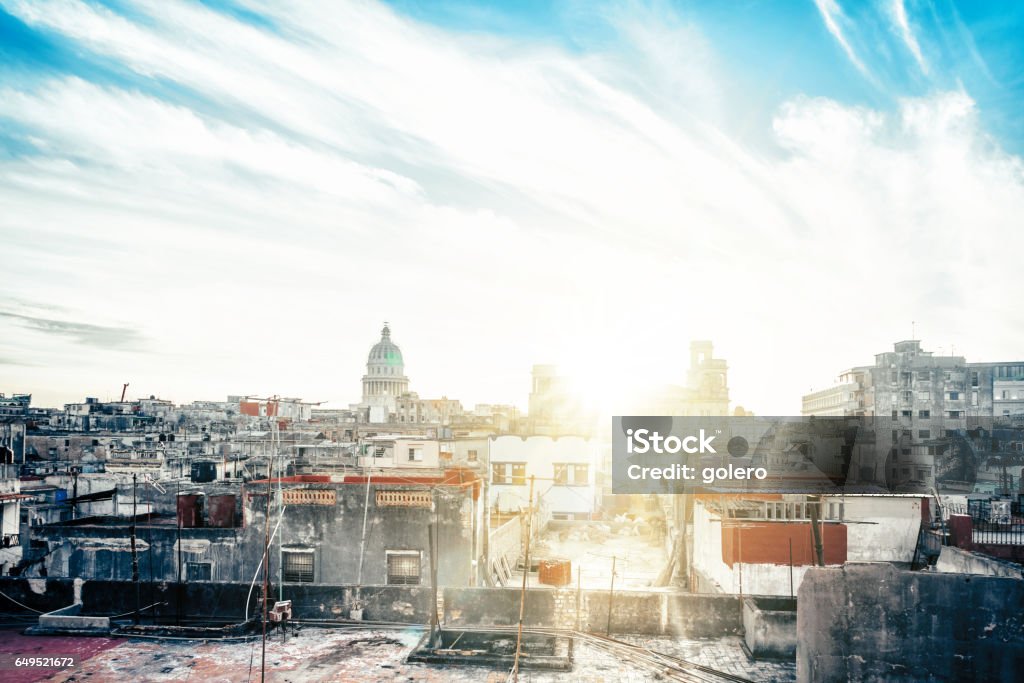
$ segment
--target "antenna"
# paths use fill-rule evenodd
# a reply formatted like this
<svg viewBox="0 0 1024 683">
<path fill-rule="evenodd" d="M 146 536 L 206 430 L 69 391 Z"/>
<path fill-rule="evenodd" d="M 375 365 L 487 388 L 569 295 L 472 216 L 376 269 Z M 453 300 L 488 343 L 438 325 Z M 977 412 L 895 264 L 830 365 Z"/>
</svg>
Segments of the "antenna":
<svg viewBox="0 0 1024 683">
<path fill-rule="evenodd" d="M 916 325 L 915 321 L 911 321 L 912 326 L 912 330 L 911 341 L 916 340 Z"/>
</svg>

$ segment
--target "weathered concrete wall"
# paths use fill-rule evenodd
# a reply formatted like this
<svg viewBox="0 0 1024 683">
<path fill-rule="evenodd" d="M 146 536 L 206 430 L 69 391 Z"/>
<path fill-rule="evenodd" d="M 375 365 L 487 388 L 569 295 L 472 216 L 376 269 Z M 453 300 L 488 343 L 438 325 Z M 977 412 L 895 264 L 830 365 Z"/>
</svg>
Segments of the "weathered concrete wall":
<svg viewBox="0 0 1024 683">
<path fill-rule="evenodd" d="M 360 550 L 363 528 L 366 487 L 362 484 L 337 485 L 309 483 L 290 487 L 307 490 L 325 490 L 335 492 L 336 503 L 329 505 L 292 505 L 288 507 L 279 533 L 286 547 L 314 552 L 316 583 L 387 585 L 387 550 L 420 552 L 421 586 L 430 583 L 429 528 L 436 523 L 439 549 L 438 578 L 440 585 L 466 586 L 473 583 L 475 512 L 471 488 L 443 487 L 433 498 L 434 511 L 429 507 L 377 506 L 377 491 L 430 489 L 383 482 L 370 484 L 369 505 L 366 516 L 366 537 L 362 570 L 360 575 Z M 264 523 L 265 497 L 255 490 L 245 493 L 244 502 L 246 523 L 262 531 Z"/>
<path fill-rule="evenodd" d="M 797 666 L 798 681 L 1018 681 L 1024 668 L 1024 619 L 1020 616 L 1024 599 L 1024 582 L 1016 579 L 899 570 L 886 563 L 848 564 L 841 568 L 815 568 L 807 573 L 799 591 Z"/>
<path fill-rule="evenodd" d="M 509 626 L 517 624 L 520 607 L 520 590 L 511 588 L 445 588 L 444 593 L 444 619 L 447 624 L 458 626 L 468 625 L 479 626 Z M 524 614 L 524 626 L 555 627 L 559 620 L 555 610 L 555 599 L 556 591 L 544 589 L 529 589 L 526 596 Z"/>
<path fill-rule="evenodd" d="M 0 612 L 14 614 L 31 613 L 10 600 L 10 598 L 41 612 L 48 612 L 72 604 L 75 600 L 74 582 L 70 580 L 26 579 L 18 577 L 0 577 L 0 590 L 4 595 L 0 595 Z"/>
<path fill-rule="evenodd" d="M 663 592 L 617 591 L 612 599 L 611 632 L 651 635 L 678 635 L 690 637 L 715 637 L 742 632 L 741 602 L 734 596 Z M 520 591 L 516 589 L 449 588 L 444 591 L 445 620 L 451 626 L 511 626 L 517 624 L 520 604 Z M 524 616 L 524 625 L 557 628 L 577 628 L 577 592 L 574 588 L 554 589 L 527 589 Z M 583 630 L 604 633 L 609 625 L 609 591 L 585 589 L 579 596 L 578 626 Z"/>
<path fill-rule="evenodd" d="M 430 610 L 433 592 L 428 586 L 375 586 L 359 588 L 352 586 L 332 586 L 290 585 L 285 587 L 285 599 L 293 600 L 293 613 L 297 618 L 313 620 L 333 620 L 352 617 L 351 609 L 363 609 L 362 621 L 372 621 L 424 624 L 430 622 Z"/>
<path fill-rule="evenodd" d="M 430 501 L 435 507 L 377 506 L 377 490 L 417 490 L 395 484 L 370 485 L 365 548 L 360 572 L 360 553 L 366 496 L 366 486 L 318 483 L 285 486 L 286 492 L 296 489 L 328 492 L 335 496 L 331 504 L 289 504 L 271 550 L 272 581 L 281 581 L 277 545 L 280 540 L 287 549 L 314 553 L 314 583 L 332 585 L 344 584 L 387 585 L 387 550 L 420 552 L 420 586 L 430 584 L 429 528 L 438 528 L 438 580 L 441 585 L 471 585 L 475 578 L 473 561 L 477 546 L 474 535 L 479 521 L 470 488 L 447 487 Z M 262 556 L 265 533 L 265 496 L 251 491 L 244 494 L 245 526 L 236 528 L 177 528 L 173 520 L 156 520 L 151 524 L 140 521 L 136 540 L 140 577 L 144 581 L 178 581 L 179 563 L 183 580 L 188 578 L 188 562 L 208 564 L 212 582 L 250 582 Z M 32 539 L 47 543 L 45 562 L 33 566 L 33 572 L 51 577 L 79 577 L 89 580 L 131 580 L 132 560 L 128 521 L 80 520 L 76 523 L 32 528 Z M 278 520 L 272 511 L 272 525 Z"/>
<path fill-rule="evenodd" d="M 756 658 L 775 658 L 792 660 L 796 653 L 797 639 L 796 625 L 797 617 L 795 599 L 783 598 L 753 598 L 749 597 L 744 599 L 743 612 L 743 620 L 745 641 L 750 652 Z"/>
<path fill-rule="evenodd" d="M 363 620 L 423 624 L 429 622 L 432 591 L 425 586 L 379 586 L 358 588 L 344 585 L 287 584 L 284 589 L 284 599 L 293 601 L 293 616 L 298 619 L 319 620 L 349 619 L 352 607 L 363 608 Z M 250 618 L 259 607 L 260 584 L 250 594 L 248 582 L 222 583 L 194 582 L 179 584 L 171 582 L 140 582 L 138 589 L 139 604 L 144 608 L 160 602 L 143 613 L 163 623 L 174 623 L 178 618 L 216 622 L 240 622 L 245 615 L 248 596 Z M 0 591 L 42 613 L 65 608 L 75 600 L 74 581 L 69 579 L 31 579 L 4 577 L 0 579 Z M 86 581 L 81 583 L 81 614 L 130 618 L 136 606 L 136 587 L 131 581 Z M 27 611 L 0 597 L 0 612 L 22 613 Z M 279 587 L 271 585 L 271 596 L 276 599 Z"/>
<path fill-rule="evenodd" d="M 488 547 L 489 560 L 494 563 L 504 556 L 510 567 L 515 567 L 522 546 L 523 536 L 523 529 L 520 516 L 509 520 L 490 533 Z"/>
<path fill-rule="evenodd" d="M 1024 566 L 951 546 L 942 546 L 935 568 L 939 572 L 997 576 L 1020 579 L 1024 577 Z"/>
</svg>

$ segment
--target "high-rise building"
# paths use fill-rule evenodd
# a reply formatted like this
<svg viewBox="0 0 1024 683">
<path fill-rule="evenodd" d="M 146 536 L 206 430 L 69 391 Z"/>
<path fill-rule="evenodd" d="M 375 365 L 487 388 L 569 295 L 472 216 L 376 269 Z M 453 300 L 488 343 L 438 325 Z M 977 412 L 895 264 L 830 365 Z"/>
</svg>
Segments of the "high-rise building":
<svg viewBox="0 0 1024 683">
<path fill-rule="evenodd" d="M 857 367 L 843 373 L 835 386 L 802 396 L 802 414 L 806 416 L 857 416 L 874 417 L 879 453 L 888 453 L 884 476 L 891 487 L 911 482 L 934 486 L 936 475 L 936 457 L 950 453 L 952 434 L 981 425 L 983 418 L 1024 416 L 1024 361 L 968 363 L 963 356 L 938 356 L 922 349 L 919 339 L 896 342 L 893 350 L 877 354 L 873 365 Z"/>
</svg>

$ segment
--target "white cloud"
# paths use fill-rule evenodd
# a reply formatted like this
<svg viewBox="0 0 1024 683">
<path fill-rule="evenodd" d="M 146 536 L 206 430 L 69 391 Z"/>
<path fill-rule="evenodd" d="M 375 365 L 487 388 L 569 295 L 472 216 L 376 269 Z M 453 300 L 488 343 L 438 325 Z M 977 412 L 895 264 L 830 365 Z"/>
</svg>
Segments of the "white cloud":
<svg viewBox="0 0 1024 683">
<path fill-rule="evenodd" d="M 0 91 L 0 115 L 36 142 L 43 156 L 0 160 L 0 230 L 10 265 L 3 292 L 27 301 L 59 302 L 79 321 L 136 329 L 152 344 L 148 354 L 80 349 L 22 329 L 2 336 L 0 358 L 20 355 L 37 367 L 4 369 L 9 390 L 114 392 L 123 383 L 180 400 L 250 391 L 355 401 L 365 353 L 386 318 L 405 353 L 415 391 L 482 401 L 523 400 L 531 363 L 553 360 L 654 381 L 681 382 L 688 339 L 712 337 L 731 365 L 734 399 L 761 412 L 793 412 L 806 385 L 882 351 L 916 319 L 922 335 L 989 358 L 1010 355 L 1022 315 L 994 304 L 1007 294 L 1001 256 L 1023 246 L 1013 216 L 1024 215 L 1021 163 L 986 139 L 969 95 L 959 91 L 904 101 L 896 112 L 851 107 L 824 99 L 799 98 L 781 107 L 771 129 L 785 152 L 776 159 L 747 148 L 717 123 L 717 110 L 744 106 L 721 93 L 714 51 L 695 26 L 676 21 L 668 29 L 618 23 L 633 46 L 620 52 L 572 54 L 547 45 L 467 36 L 417 24 L 377 4 L 298 3 L 264 8 L 280 33 L 261 31 L 196 5 L 162 2 L 139 5 L 147 20 L 134 22 L 82 2 L 9 4 L 17 16 L 140 73 L 139 81 L 116 87 L 60 76 Z M 823 16 L 840 17 L 838 5 L 820 0 Z M 145 89 L 154 75 L 174 88 Z M 1000 312 L 978 327 L 979 310 Z M 655 49 L 667 29 L 674 46 Z"/>
</svg>

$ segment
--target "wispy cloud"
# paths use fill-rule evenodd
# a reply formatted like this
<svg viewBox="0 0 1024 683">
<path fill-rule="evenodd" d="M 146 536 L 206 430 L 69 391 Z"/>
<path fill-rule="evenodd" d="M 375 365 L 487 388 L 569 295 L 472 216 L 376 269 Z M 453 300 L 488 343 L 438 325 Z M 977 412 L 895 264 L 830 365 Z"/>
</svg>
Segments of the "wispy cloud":
<svg viewBox="0 0 1024 683">
<path fill-rule="evenodd" d="M 912 28 L 911 27 L 904 0 L 892 0 L 889 9 L 893 20 L 901 37 L 907 48 L 910 51 L 922 72 L 927 76 L 929 73 L 929 66 L 923 55 L 921 48 Z"/>
<path fill-rule="evenodd" d="M 828 31 L 839 44 L 850 61 L 862 75 L 868 78 L 873 78 L 870 72 L 864 63 L 854 50 L 844 32 L 842 25 L 849 23 L 840 6 L 836 0 L 813 0 L 822 18 Z"/>
<path fill-rule="evenodd" d="M 129 328 L 104 326 L 87 323 L 65 321 L 18 314 L 0 311 L 0 317 L 11 320 L 25 328 L 42 332 L 48 335 L 54 335 L 67 338 L 76 343 L 104 349 L 122 349 L 129 350 L 141 348 L 144 340 L 137 331 Z"/>
</svg>

